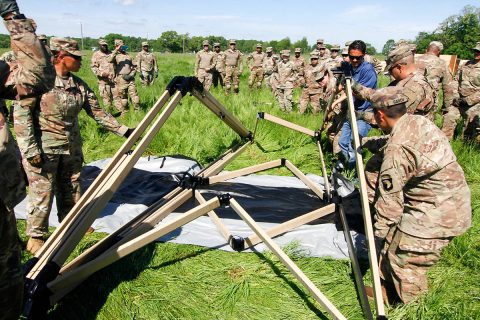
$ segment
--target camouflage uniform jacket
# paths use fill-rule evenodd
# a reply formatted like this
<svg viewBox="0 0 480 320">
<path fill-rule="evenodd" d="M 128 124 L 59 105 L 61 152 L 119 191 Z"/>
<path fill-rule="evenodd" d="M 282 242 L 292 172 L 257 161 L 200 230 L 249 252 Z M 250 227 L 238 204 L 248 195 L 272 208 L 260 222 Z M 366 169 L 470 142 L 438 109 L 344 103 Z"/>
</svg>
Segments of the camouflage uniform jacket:
<svg viewBox="0 0 480 320">
<path fill-rule="evenodd" d="M 11 63 L 16 61 L 16 59 L 15 55 L 13 51 L 7 51 L 0 56 L 0 60 L 2 60 L 8 63 Z"/>
<path fill-rule="evenodd" d="M 322 109 L 326 110 L 326 108 L 328 105 L 330 99 L 332 99 L 332 95 L 334 95 L 333 99 L 337 98 L 336 97 L 336 84 L 337 80 L 336 78 L 331 71 L 328 71 L 329 80 L 327 84 L 327 86 L 322 88 L 320 94 L 320 104 L 322 108 Z"/>
<path fill-rule="evenodd" d="M 426 75 L 427 80 L 430 84 L 437 95 L 438 95 L 440 84 L 441 82 L 443 89 L 443 94 L 444 106 L 446 107 L 450 106 L 453 100 L 453 93 L 452 86 L 454 86 L 453 79 L 451 74 L 445 62 L 437 56 L 433 54 L 426 53 L 416 59 L 416 63 L 420 71 Z"/>
<path fill-rule="evenodd" d="M 364 57 L 364 61 L 365 61 L 373 65 L 375 70 L 377 74 L 378 75 L 383 69 L 382 65 L 380 61 L 374 57 L 367 54 L 365 54 Z"/>
<path fill-rule="evenodd" d="M 235 66 L 241 70 L 243 70 L 242 57 L 242 53 L 238 50 L 226 49 L 228 50 L 224 51 L 225 55 L 225 65 L 228 66 Z"/>
<path fill-rule="evenodd" d="M 306 86 L 304 90 L 305 90 L 310 94 L 318 94 L 322 92 L 323 90 L 321 86 L 315 81 L 315 78 L 317 74 L 321 67 L 317 64 L 316 66 L 308 65 L 305 69 L 304 75 L 305 79 L 305 84 Z"/>
<path fill-rule="evenodd" d="M 134 76 L 136 72 L 136 64 L 128 54 L 117 51 L 114 51 L 108 56 L 107 61 L 113 64 L 114 68 L 115 77 L 123 76 L 128 75 Z"/>
<path fill-rule="evenodd" d="M 396 86 L 404 88 L 403 92 L 409 99 L 406 104 L 408 113 L 413 114 L 417 114 L 427 116 L 431 116 L 433 111 L 435 113 L 434 102 L 434 93 L 432 88 L 423 75 L 417 72 L 411 74 L 406 78 L 399 81 L 394 81 L 389 84 L 389 86 Z M 355 95 L 361 99 L 371 101 L 371 96 L 375 91 L 375 89 L 367 88 L 356 82 L 354 82 L 352 88 L 355 93 Z"/>
<path fill-rule="evenodd" d="M 262 68 L 263 66 L 264 60 L 265 60 L 267 56 L 266 53 L 262 52 L 263 53 L 252 52 L 254 53 L 251 53 L 247 56 L 246 61 L 247 65 L 251 68 Z M 250 67 L 250 62 L 252 60 L 253 60 L 253 64 Z"/>
<path fill-rule="evenodd" d="M 391 227 L 396 226 L 405 233 L 420 238 L 442 238 L 455 236 L 464 232 L 471 224 L 470 191 L 466 182 L 463 171 L 458 163 L 447 138 L 432 122 L 420 116 L 406 114 L 397 121 L 390 135 L 384 150 L 384 156 L 379 175 L 379 185 L 374 199 L 375 215 L 375 232 L 377 237 L 384 238 Z"/>
<path fill-rule="evenodd" d="M 470 60 L 460 70 L 459 74 L 458 91 L 459 95 L 470 107 L 480 103 L 480 63 L 474 60 Z"/>
<path fill-rule="evenodd" d="M 104 79 L 113 80 L 114 76 L 114 69 L 112 64 L 107 60 L 111 52 L 104 53 L 100 50 L 97 51 L 92 54 L 91 64 L 91 68 L 92 72 L 96 75 L 98 79 Z"/>
<path fill-rule="evenodd" d="M 94 93 L 84 81 L 72 74 L 65 78 L 56 76 L 54 88 L 42 96 L 38 106 L 34 109 L 33 114 L 29 112 L 17 116 L 16 125 L 23 127 L 22 134 L 19 138 L 19 146 L 23 154 L 28 158 L 41 152 L 49 154 L 72 154 L 81 155 L 82 142 L 78 120 L 78 115 L 83 108 L 98 124 L 122 137 L 129 128 L 118 123 L 114 117 L 104 111 L 100 106 Z"/>
<path fill-rule="evenodd" d="M 264 74 L 267 75 L 271 75 L 273 72 L 274 68 L 276 64 L 275 59 L 274 61 L 273 56 L 268 57 L 267 55 L 266 57 L 263 64 Z"/>
<path fill-rule="evenodd" d="M 137 54 L 136 58 L 136 62 L 139 70 L 145 72 L 153 72 L 157 73 L 158 71 L 157 61 L 155 56 L 152 52 L 148 52 L 142 51 Z"/>
<path fill-rule="evenodd" d="M 34 22 L 29 19 L 24 20 L 14 20 L 6 21 L 5 24 L 11 36 L 11 46 L 16 58 L 16 67 L 10 68 L 5 62 L 0 61 L 1 76 L 0 89 L 0 98 L 7 99 L 24 98 L 28 96 L 35 96 L 51 89 L 53 86 L 55 75 L 55 70 L 51 62 L 51 57 L 46 50 L 35 34 Z M 25 195 L 25 187 L 22 173 L 20 171 L 19 163 L 17 157 L 13 138 L 10 133 L 3 114 L 0 114 L 0 198 L 8 208 L 13 208 Z M 5 223 L 3 219 L 0 223 Z"/>
<path fill-rule="evenodd" d="M 219 53 L 214 52 L 214 62 L 215 60 L 214 66 L 215 70 L 221 73 L 225 72 L 225 59 L 226 57 L 224 52 L 217 52 Z"/>
<path fill-rule="evenodd" d="M 196 75 L 199 69 L 203 69 L 208 72 L 209 71 L 214 68 L 215 64 L 215 53 L 211 51 L 200 50 L 196 55 L 195 66 L 195 73 Z"/>
<path fill-rule="evenodd" d="M 278 76 L 278 80 L 277 78 L 278 83 L 277 87 L 281 89 L 288 88 L 292 88 L 294 87 L 295 75 L 296 68 L 292 61 L 289 61 L 285 62 L 281 61 L 274 67 L 274 72 L 277 72 Z"/>
<path fill-rule="evenodd" d="M 296 68 L 299 75 L 304 75 L 305 70 L 306 66 L 306 62 L 304 58 L 302 56 L 298 57 L 298 58 L 294 56 L 292 60 L 292 61 Z"/>
</svg>

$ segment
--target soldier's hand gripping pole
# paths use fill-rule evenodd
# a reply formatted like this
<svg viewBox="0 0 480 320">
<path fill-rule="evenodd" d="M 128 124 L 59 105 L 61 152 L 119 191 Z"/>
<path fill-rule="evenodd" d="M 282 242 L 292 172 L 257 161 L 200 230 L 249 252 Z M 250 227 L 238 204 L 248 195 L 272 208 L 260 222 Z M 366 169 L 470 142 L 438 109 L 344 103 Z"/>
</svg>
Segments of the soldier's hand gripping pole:
<svg viewBox="0 0 480 320">
<path fill-rule="evenodd" d="M 367 188 L 362 155 L 360 151 L 361 146 L 360 141 L 354 107 L 352 89 L 351 87 L 352 79 L 350 75 L 346 75 L 345 77 L 349 119 L 351 127 L 355 152 L 357 173 L 360 185 L 360 190 L 362 209 L 365 228 L 365 232 L 367 239 L 369 259 L 374 292 L 376 313 L 377 313 L 377 319 L 386 319 L 385 313 L 381 286 L 379 272 L 379 268 L 375 245 L 372 221 L 368 199 L 367 192 Z"/>
</svg>

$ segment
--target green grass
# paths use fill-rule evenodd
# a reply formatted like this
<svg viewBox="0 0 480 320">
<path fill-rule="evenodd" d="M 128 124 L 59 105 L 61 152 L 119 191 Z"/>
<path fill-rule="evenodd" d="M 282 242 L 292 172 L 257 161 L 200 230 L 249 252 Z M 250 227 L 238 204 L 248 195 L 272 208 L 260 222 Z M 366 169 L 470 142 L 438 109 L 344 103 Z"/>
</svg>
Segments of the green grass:
<svg viewBox="0 0 480 320">
<path fill-rule="evenodd" d="M 296 319 L 313 319 L 327 314 L 272 254 L 231 253 L 190 245 L 164 243 L 150 245 L 97 273 L 62 300 L 49 315 L 54 319 Z M 474 211 L 473 226 L 467 233 L 457 238 L 444 250 L 441 260 L 429 273 L 430 287 L 428 294 L 411 304 L 387 309 L 390 319 L 480 319 L 480 232 L 478 215 L 480 203 L 480 155 L 477 148 L 454 140 L 453 147 L 465 172 L 472 191 L 472 204 Z M 186 96 L 147 150 L 146 154 L 157 155 L 181 154 L 197 159 L 202 165 L 206 165 L 227 149 L 238 137 L 195 99 Z M 226 169 L 234 169 L 284 157 L 290 160 L 304 172 L 320 174 L 318 151 L 310 139 L 300 134 L 263 121 L 259 125 L 255 144 Z M 362 319 L 362 314 L 356 295 L 349 261 L 314 258 L 303 255 L 294 243 L 285 249 L 298 265 L 348 319 Z M 241 77 L 240 94 L 226 97 L 218 89 L 211 92 L 221 102 L 252 131 L 255 125 L 257 111 L 265 111 L 312 129 L 318 129 L 322 117 L 313 115 L 285 114 L 280 112 L 271 93 L 266 89 L 250 92 L 247 86 L 247 73 Z M 138 123 L 164 90 L 167 83 L 175 75 L 193 75 L 193 56 L 166 54 L 159 56 L 160 75 L 154 86 L 147 88 L 138 87 L 143 111 L 136 113 L 132 112 L 118 120 L 132 127 Z M 86 162 L 112 156 L 124 140 L 100 128 L 83 113 L 80 117 Z M 90 55 L 88 55 L 79 74 L 98 94 L 97 82 L 88 67 Z M 105 235 L 95 233 L 85 237 L 72 255 L 73 258 Z M 26 240 L 23 221 L 18 223 L 22 239 Z M 283 169 L 268 171 L 274 174 L 287 174 Z M 327 167 L 333 161 L 331 153 L 327 152 Z M 389 80 L 382 76 L 380 83 L 383 87 Z M 293 100 L 298 101 L 300 91 L 295 91 Z M 24 261 L 30 257 L 24 252 Z M 365 280 L 369 283 L 369 272 Z"/>
</svg>

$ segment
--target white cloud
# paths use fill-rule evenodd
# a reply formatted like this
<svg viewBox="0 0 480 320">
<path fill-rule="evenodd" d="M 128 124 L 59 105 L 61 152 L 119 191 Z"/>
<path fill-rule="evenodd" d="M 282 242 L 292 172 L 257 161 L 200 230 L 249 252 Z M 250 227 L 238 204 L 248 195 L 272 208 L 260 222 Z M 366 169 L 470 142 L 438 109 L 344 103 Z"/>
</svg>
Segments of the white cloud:
<svg viewBox="0 0 480 320">
<path fill-rule="evenodd" d="M 238 18 L 238 17 L 230 15 L 201 15 L 197 16 L 194 16 L 194 19 L 201 20 L 234 20 Z"/>
<path fill-rule="evenodd" d="M 367 16 L 370 18 L 374 16 L 378 16 L 387 12 L 387 9 L 382 5 L 376 5 L 371 4 L 373 5 L 359 5 L 348 8 L 344 11 L 339 14 L 339 16 L 345 17 L 349 17 L 353 18 L 358 17 L 358 18 Z"/>
<path fill-rule="evenodd" d="M 127 6 L 135 4 L 138 1 L 136 0 L 114 0 L 115 3 L 118 3 L 124 6 Z"/>
</svg>

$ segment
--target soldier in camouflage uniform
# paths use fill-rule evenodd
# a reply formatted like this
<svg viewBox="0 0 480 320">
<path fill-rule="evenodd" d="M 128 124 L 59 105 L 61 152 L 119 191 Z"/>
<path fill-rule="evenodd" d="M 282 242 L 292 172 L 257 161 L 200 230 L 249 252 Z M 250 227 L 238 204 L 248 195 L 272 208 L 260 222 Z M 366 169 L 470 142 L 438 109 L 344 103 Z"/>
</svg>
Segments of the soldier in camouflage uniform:
<svg viewBox="0 0 480 320">
<path fill-rule="evenodd" d="M 435 99 L 435 94 L 431 86 L 424 75 L 419 72 L 414 62 L 414 57 L 409 46 L 404 45 L 396 48 L 389 53 L 387 57 L 387 63 L 385 71 L 388 71 L 395 80 L 388 85 L 405 88 L 404 93 L 409 99 L 407 103 L 407 112 L 411 114 L 416 114 L 425 116 L 433 121 L 435 113 L 434 103 Z M 356 97 L 370 101 L 372 95 L 376 89 L 366 88 L 354 81 L 352 87 L 352 89 Z M 372 121 L 371 116 L 363 119 L 367 121 Z M 360 118 L 367 115 L 359 114 Z"/>
<path fill-rule="evenodd" d="M 100 49 L 94 52 L 91 59 L 91 69 L 97 78 L 99 90 L 105 106 L 111 106 L 113 101 L 113 92 L 115 92 L 114 74 L 114 70 L 113 66 L 107 59 L 112 52 L 108 49 L 108 44 L 104 39 L 100 39 L 99 42 Z"/>
<path fill-rule="evenodd" d="M 320 39 L 322 38 L 318 39 L 317 40 L 315 49 L 311 52 L 319 55 L 319 63 L 323 62 L 320 60 L 326 59 L 330 57 L 330 50 L 324 46 L 324 39 Z"/>
<path fill-rule="evenodd" d="M 29 182 L 29 197 L 27 207 L 27 224 L 26 233 L 30 238 L 26 248 L 33 254 L 43 245 L 45 237 L 48 231 L 48 217 L 51 209 L 54 193 L 56 198 L 59 222 L 64 218 L 80 197 L 80 187 L 79 178 L 83 162 L 82 143 L 78 119 L 79 112 L 83 109 L 103 127 L 121 136 L 128 136 L 132 130 L 118 123 L 113 116 L 107 113 L 99 106 L 96 96 L 86 83 L 71 73 L 79 71 L 83 54 L 79 49 L 76 41 L 63 38 L 51 38 L 51 48 L 54 53 L 54 62 L 57 74 L 53 89 L 42 95 L 41 99 L 33 112 L 27 109 L 22 112 L 15 112 L 15 130 L 17 134 L 20 149 L 24 159 L 24 164 Z"/>
<path fill-rule="evenodd" d="M 293 90 L 295 78 L 295 73 L 296 69 L 293 63 L 289 60 L 290 56 L 290 50 L 284 50 L 281 55 L 281 59 L 274 68 L 274 72 L 277 72 L 278 78 L 278 83 L 276 86 L 275 95 L 279 103 L 281 110 L 285 112 L 292 112 L 292 106 Z"/>
<path fill-rule="evenodd" d="M 212 74 L 213 86 L 216 88 L 219 82 L 222 88 L 224 86 L 225 70 L 225 54 L 222 50 L 221 52 L 220 43 L 214 43 L 214 51 L 215 57 L 214 55 L 215 63 L 213 71 L 212 69 Z"/>
<path fill-rule="evenodd" d="M 226 67 L 225 86 L 225 91 L 227 95 L 230 93 L 232 85 L 235 93 L 239 93 L 239 78 L 243 71 L 242 54 L 239 50 L 236 49 L 236 40 L 230 40 L 229 42 L 230 48 L 225 51 L 225 63 Z"/>
<path fill-rule="evenodd" d="M 203 85 L 204 89 L 208 91 L 212 83 L 212 71 L 215 66 L 215 54 L 210 51 L 210 44 L 208 40 L 203 40 L 203 50 L 199 51 L 196 55 L 195 66 L 195 76 Z"/>
<path fill-rule="evenodd" d="M 136 59 L 137 67 L 140 72 L 140 79 L 143 86 L 147 86 L 153 83 L 154 79 L 158 77 L 158 69 L 157 60 L 155 56 L 152 52 L 149 52 L 149 45 L 147 41 L 142 42 L 142 51 L 136 55 Z"/>
<path fill-rule="evenodd" d="M 113 64 L 115 76 L 114 79 L 115 84 L 114 99 L 115 106 L 123 115 L 128 111 L 128 97 L 129 95 L 134 105 L 135 110 L 140 110 L 140 101 L 135 84 L 136 65 L 128 53 L 127 52 L 122 39 L 115 39 L 115 50 L 108 56 L 107 61 Z"/>
<path fill-rule="evenodd" d="M 0 308 L 1 312 L 0 319 L 18 319 L 20 315 L 23 295 L 23 272 L 21 266 L 21 248 L 13 208 L 25 197 L 25 185 L 16 153 L 14 140 L 8 128 L 5 115 L 0 112 L 0 163 L 1 167 L 0 174 Z M 11 46 L 16 57 L 16 66 L 9 68 L 4 61 L 0 61 L 0 67 L 3 71 L 0 87 L 0 99 L 20 100 L 38 95 L 52 88 L 54 79 L 55 73 L 50 57 L 35 34 L 36 25 L 34 21 L 26 18 L 21 14 L 15 1 L 1 1 L 0 6 L 0 14 L 5 21 L 6 28 L 10 34 Z"/>
<path fill-rule="evenodd" d="M 264 73 L 263 64 L 267 56 L 262 50 L 262 45 L 257 43 L 255 52 L 249 54 L 246 59 L 246 63 L 250 70 L 250 74 L 249 78 L 248 83 L 250 90 L 255 83 L 258 90 L 261 88 L 264 77 Z M 250 65 L 250 61 L 254 62 Z"/>
<path fill-rule="evenodd" d="M 273 72 L 273 70 L 276 64 L 276 60 L 273 57 L 273 48 L 271 47 L 267 47 L 266 50 L 266 57 L 263 64 L 265 79 L 266 86 L 270 89 L 272 89 L 271 79 Z"/>
<path fill-rule="evenodd" d="M 374 196 L 369 199 L 374 209 L 374 231 L 377 242 L 381 247 L 380 268 L 382 283 L 387 300 L 391 302 L 399 298 L 405 303 L 410 302 L 428 289 L 427 271 L 439 260 L 441 251 L 453 238 L 465 232 L 471 225 L 470 191 L 466 182 L 463 171 L 458 163 L 447 138 L 432 122 L 422 116 L 407 114 L 406 102 L 410 99 L 403 93 L 404 89 L 396 87 L 387 87 L 376 92 L 371 98 L 377 125 L 390 136 L 383 148 L 384 158 L 377 172 L 377 182 L 373 192 Z M 371 287 L 367 293 L 372 294 Z"/>
<path fill-rule="evenodd" d="M 48 46 L 48 40 L 45 34 L 40 34 L 39 36 L 38 34 L 38 39 L 42 42 L 44 46 Z"/>
<path fill-rule="evenodd" d="M 310 63 L 304 70 L 304 74 L 305 82 L 303 86 L 303 90 L 299 102 L 299 113 L 302 114 L 305 112 L 309 103 L 311 104 L 313 113 L 316 114 L 320 111 L 320 95 L 322 88 L 316 80 L 317 75 L 321 72 L 324 74 L 326 70 L 323 65 L 318 65 L 319 58 L 317 54 L 311 52 L 310 57 Z"/>
<path fill-rule="evenodd" d="M 301 52 L 301 48 L 295 48 L 294 56 L 292 60 L 293 64 L 294 64 L 297 71 L 295 73 L 295 81 L 294 86 L 296 87 L 300 87 L 304 85 L 306 81 L 305 76 L 306 61 L 305 60 L 301 55 L 302 51 Z"/>
<path fill-rule="evenodd" d="M 436 111 L 438 107 L 438 98 L 441 84 L 443 91 L 443 110 L 448 110 L 453 100 L 453 87 L 454 85 L 452 76 L 445 62 L 439 58 L 440 54 L 443 49 L 443 43 L 436 41 L 432 41 L 427 48 L 427 52 L 416 59 L 416 63 L 420 73 L 425 74 L 428 81 L 434 90 L 435 95 L 434 107 Z"/>
<path fill-rule="evenodd" d="M 458 85 L 456 82 L 453 88 L 455 97 L 452 103 L 444 117 L 444 123 L 442 129 L 451 140 L 453 137 L 457 121 L 461 116 L 464 120 L 462 136 L 466 139 L 475 141 L 480 144 L 480 42 L 477 42 L 476 46 L 472 49 L 474 53 L 474 59 L 467 62 L 460 70 L 458 74 Z"/>
</svg>

